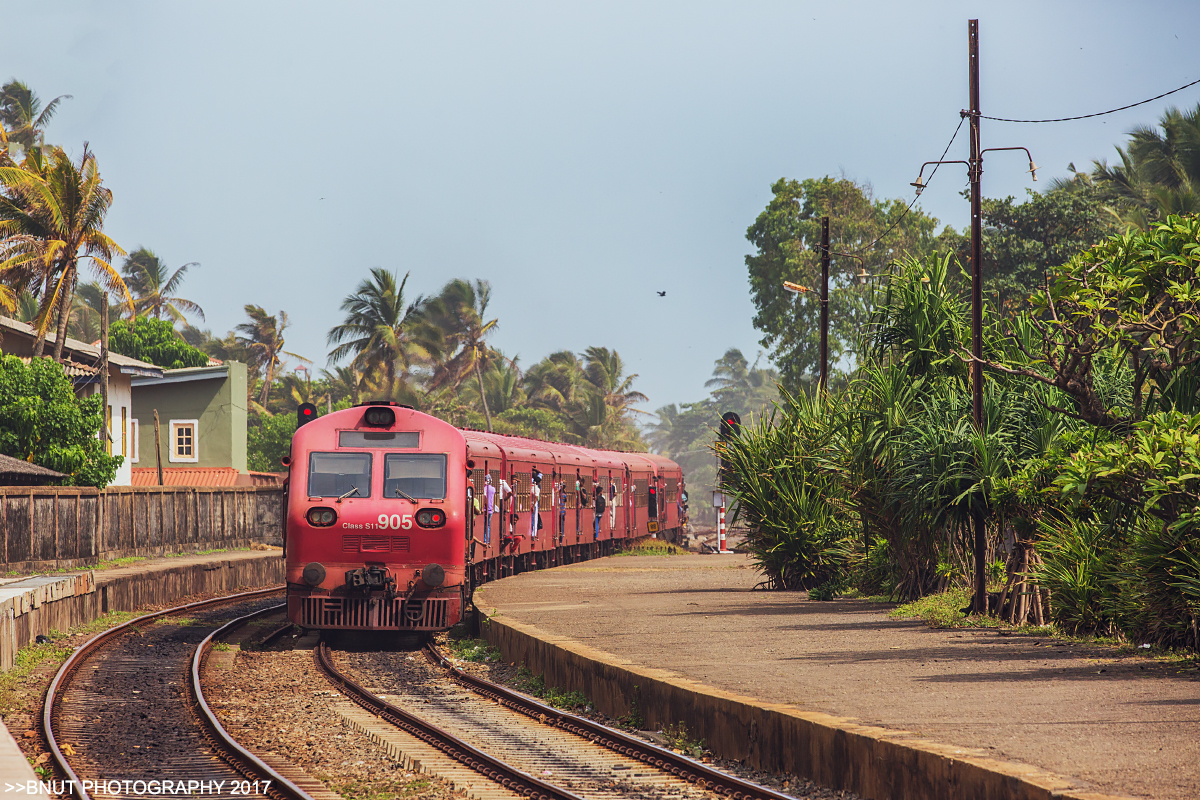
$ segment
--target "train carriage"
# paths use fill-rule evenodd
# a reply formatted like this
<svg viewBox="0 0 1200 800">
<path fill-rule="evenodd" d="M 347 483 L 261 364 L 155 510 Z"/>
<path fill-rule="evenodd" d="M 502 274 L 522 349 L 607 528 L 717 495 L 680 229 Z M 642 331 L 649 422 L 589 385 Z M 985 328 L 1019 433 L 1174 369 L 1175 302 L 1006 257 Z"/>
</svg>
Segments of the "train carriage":
<svg viewBox="0 0 1200 800">
<path fill-rule="evenodd" d="M 285 540 L 289 619 L 305 628 L 437 631 L 460 622 L 475 585 L 506 575 L 611 553 L 618 541 L 683 527 L 683 509 L 665 501 L 668 494 L 682 492 L 682 474 L 671 460 L 647 454 L 597 450 L 506 435 L 459 429 L 433 417 L 390 403 L 369 403 L 307 421 L 293 437 L 285 495 Z M 597 490 L 604 509 L 597 515 Z"/>
</svg>

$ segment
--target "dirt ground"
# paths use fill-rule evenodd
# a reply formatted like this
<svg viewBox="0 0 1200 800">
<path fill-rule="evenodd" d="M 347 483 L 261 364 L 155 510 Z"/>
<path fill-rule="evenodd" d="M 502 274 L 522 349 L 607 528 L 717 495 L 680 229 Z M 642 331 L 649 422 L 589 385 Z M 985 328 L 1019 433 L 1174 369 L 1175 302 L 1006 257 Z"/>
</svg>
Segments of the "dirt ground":
<svg viewBox="0 0 1200 800">
<path fill-rule="evenodd" d="M 988 749 L 997 758 L 1028 763 L 1091 783 L 1096 790 L 1175 800 L 1200 798 L 1200 671 L 1192 664 L 1119 654 L 1115 649 L 1018 634 L 1002 635 L 993 629 L 931 629 L 920 621 L 889 618 L 889 607 L 858 600 L 808 601 L 804 593 L 752 591 L 760 578 L 743 555 L 616 557 L 521 575 L 484 586 L 476 600 L 480 606 L 646 666 L 667 669 L 724 690 L 913 732 L 942 743 Z"/>
</svg>

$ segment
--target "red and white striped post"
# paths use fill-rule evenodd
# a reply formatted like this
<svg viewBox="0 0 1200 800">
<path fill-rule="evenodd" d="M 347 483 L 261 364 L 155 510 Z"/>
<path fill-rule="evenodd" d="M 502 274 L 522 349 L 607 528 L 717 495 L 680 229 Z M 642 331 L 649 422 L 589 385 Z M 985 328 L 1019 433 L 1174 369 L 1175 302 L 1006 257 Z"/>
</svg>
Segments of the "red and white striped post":
<svg viewBox="0 0 1200 800">
<path fill-rule="evenodd" d="M 725 493 L 720 491 L 713 492 L 713 504 L 717 511 L 717 554 L 731 554 L 732 552 L 727 548 L 726 509 L 726 500 Z"/>
<path fill-rule="evenodd" d="M 726 531 L 726 509 L 723 503 L 719 508 L 718 513 L 718 553 L 723 554 L 731 553 L 727 548 Z"/>
</svg>

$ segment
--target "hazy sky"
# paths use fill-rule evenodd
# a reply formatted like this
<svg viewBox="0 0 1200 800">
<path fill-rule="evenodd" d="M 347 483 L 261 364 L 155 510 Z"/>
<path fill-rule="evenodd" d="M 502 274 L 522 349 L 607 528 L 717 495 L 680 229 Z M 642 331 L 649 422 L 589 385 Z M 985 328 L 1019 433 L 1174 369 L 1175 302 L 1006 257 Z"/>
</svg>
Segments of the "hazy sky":
<svg viewBox="0 0 1200 800">
<path fill-rule="evenodd" d="M 196 260 L 182 293 L 203 305 L 208 327 L 220 335 L 242 320 L 245 302 L 289 313 L 288 348 L 325 366 L 325 333 L 340 320 L 338 305 L 372 266 L 410 273 L 409 292 L 431 294 L 453 277 L 489 279 L 500 327 L 491 342 L 527 367 L 552 351 L 604 345 L 618 350 L 650 399 L 647 409 L 701 398 L 715 358 L 736 345 L 752 360 L 759 349 L 744 264 L 746 229 L 768 201 L 773 180 L 840 174 L 872 184 L 878 197 L 909 197 L 920 162 L 938 158 L 967 104 L 967 19 L 981 19 L 981 101 L 985 115 L 1040 118 L 1083 114 L 1134 102 L 1200 78 L 1200 4 L 1193 2 L 661 2 L 193 2 L 3 2 L 0 77 L 25 80 L 44 99 L 70 93 L 47 137 L 75 154 L 89 140 L 115 199 L 107 230 L 127 250 L 147 245 L 173 266 Z M 1200 103 L 1198 86 L 1147 106 L 1093 120 L 1052 125 L 983 124 L 984 146 L 1026 145 L 1043 168 L 1037 185 L 1112 152 L 1133 124 L 1154 122 L 1165 107 Z M 921 198 L 921 208 L 960 229 L 968 223 L 964 169 L 950 167 Z M 1021 196 L 1031 184 L 1019 155 L 988 159 L 984 194 Z M 947 157 L 966 157 L 965 132 Z"/>
</svg>

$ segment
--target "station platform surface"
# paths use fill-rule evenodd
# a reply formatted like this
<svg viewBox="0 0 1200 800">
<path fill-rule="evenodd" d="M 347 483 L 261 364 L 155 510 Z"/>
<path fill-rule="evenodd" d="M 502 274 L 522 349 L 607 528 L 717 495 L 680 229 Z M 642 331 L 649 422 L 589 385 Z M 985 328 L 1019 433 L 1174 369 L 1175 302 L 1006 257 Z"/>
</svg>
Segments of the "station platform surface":
<svg viewBox="0 0 1200 800">
<path fill-rule="evenodd" d="M 486 585 L 476 595 L 477 607 L 646 667 L 667 670 L 717 689 L 893 729 L 906 730 L 947 745 L 985 749 L 997 759 L 1021 762 L 1090 783 L 1098 792 L 1183 800 L 1200 797 L 1200 674 L 1194 662 L 1160 661 L 1107 648 L 1020 634 L 1003 635 L 992 629 L 932 629 L 919 620 L 889 618 L 889 606 L 857 600 L 809 601 L 802 592 L 753 591 L 761 576 L 743 555 L 690 555 L 662 557 L 620 556 L 523 574 Z"/>
</svg>

